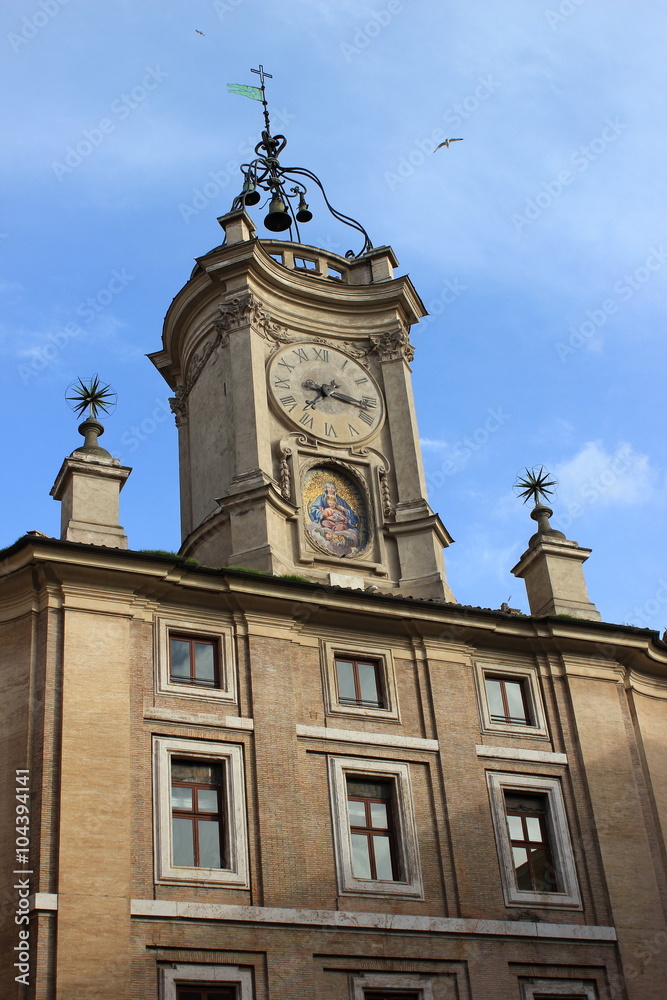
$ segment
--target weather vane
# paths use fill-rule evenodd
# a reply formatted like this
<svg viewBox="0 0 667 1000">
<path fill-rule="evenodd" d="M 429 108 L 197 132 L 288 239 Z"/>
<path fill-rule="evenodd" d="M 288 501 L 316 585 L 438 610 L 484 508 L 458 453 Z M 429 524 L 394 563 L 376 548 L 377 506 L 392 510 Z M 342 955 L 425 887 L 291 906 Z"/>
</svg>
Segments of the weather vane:
<svg viewBox="0 0 667 1000">
<path fill-rule="evenodd" d="M 110 413 L 116 405 L 117 395 L 110 384 L 103 385 L 96 373 L 90 379 L 78 379 L 71 383 L 67 390 L 66 399 L 71 408 L 81 418 L 88 409 L 87 419 L 96 419 L 99 412 Z"/>
<path fill-rule="evenodd" d="M 283 232 L 289 229 L 292 240 L 292 226 L 296 234 L 296 242 L 301 242 L 299 223 L 305 224 L 314 218 L 305 199 L 307 189 L 301 178 L 305 178 L 317 185 L 329 211 L 337 220 L 359 232 L 365 238 L 361 251 L 357 254 L 350 250 L 346 253 L 347 257 L 361 256 L 373 248 L 371 240 L 363 226 L 355 220 L 339 212 L 330 204 L 321 181 L 312 171 L 299 167 L 283 167 L 278 160 L 288 141 L 283 134 L 271 135 L 269 112 L 266 97 L 265 80 L 274 78 L 260 64 L 258 69 L 251 69 L 259 78 L 260 86 L 237 84 L 227 84 L 228 92 L 259 101 L 263 104 L 265 126 L 261 140 L 255 147 L 256 158 L 249 163 L 240 165 L 244 180 L 241 194 L 234 199 L 232 211 L 259 204 L 262 190 L 270 197 L 269 210 L 263 224 L 272 232 Z M 298 198 L 296 212 L 292 202 Z"/>
<path fill-rule="evenodd" d="M 532 499 L 536 507 L 540 502 L 541 498 L 547 500 L 555 494 L 555 488 L 558 484 L 556 479 L 549 479 L 550 474 L 541 466 L 523 470 L 518 476 L 513 488 L 516 495 L 525 503 Z"/>
</svg>

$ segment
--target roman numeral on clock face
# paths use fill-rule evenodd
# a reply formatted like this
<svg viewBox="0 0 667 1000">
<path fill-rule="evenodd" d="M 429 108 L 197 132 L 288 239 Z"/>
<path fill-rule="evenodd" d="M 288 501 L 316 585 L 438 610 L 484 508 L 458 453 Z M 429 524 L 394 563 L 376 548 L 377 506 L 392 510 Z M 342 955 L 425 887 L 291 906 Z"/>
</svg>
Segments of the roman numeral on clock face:
<svg viewBox="0 0 667 1000">
<path fill-rule="evenodd" d="M 298 348 L 293 351 L 300 363 L 304 361 L 308 361 L 308 356 L 304 348 Z"/>
<path fill-rule="evenodd" d="M 329 357 L 329 351 L 325 349 L 314 348 L 314 352 L 315 358 L 328 363 Z"/>
<path fill-rule="evenodd" d="M 324 425 L 324 432 L 325 436 L 330 437 L 337 438 L 337 434 L 333 425 L 325 422 Z"/>
<path fill-rule="evenodd" d="M 359 419 L 365 422 L 367 425 L 372 426 L 373 422 L 373 417 L 371 416 L 363 410 L 360 410 L 358 414 Z"/>
<path fill-rule="evenodd" d="M 367 408 L 372 408 L 377 406 L 377 399 L 373 397 L 362 396 L 362 401 Z"/>
<path fill-rule="evenodd" d="M 314 419 L 312 415 L 308 413 L 304 413 L 300 418 L 299 423 L 310 429 L 313 427 Z"/>
<path fill-rule="evenodd" d="M 278 362 L 278 366 L 281 367 L 290 372 L 294 370 L 295 366 L 288 363 L 286 359 L 282 359 Z"/>
<path fill-rule="evenodd" d="M 280 399 L 281 402 L 285 407 L 290 413 L 297 406 L 297 402 L 293 395 L 289 395 L 281 398 Z"/>
<path fill-rule="evenodd" d="M 274 382 L 274 388 L 289 390 L 290 386 L 289 380 L 282 378 L 275 377 Z"/>
</svg>

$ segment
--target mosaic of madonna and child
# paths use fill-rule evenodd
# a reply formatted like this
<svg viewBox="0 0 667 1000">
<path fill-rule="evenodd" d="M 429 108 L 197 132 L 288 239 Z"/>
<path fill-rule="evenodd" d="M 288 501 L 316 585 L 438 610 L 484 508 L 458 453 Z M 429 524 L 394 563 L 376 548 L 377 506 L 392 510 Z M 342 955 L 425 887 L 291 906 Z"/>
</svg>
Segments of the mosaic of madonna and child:
<svg viewBox="0 0 667 1000">
<path fill-rule="evenodd" d="M 329 467 L 315 467 L 306 474 L 303 486 L 303 509 L 307 534 L 317 547 L 334 556 L 341 557 L 355 557 L 366 547 L 368 540 L 368 517 L 361 491 L 351 479 Z"/>
</svg>

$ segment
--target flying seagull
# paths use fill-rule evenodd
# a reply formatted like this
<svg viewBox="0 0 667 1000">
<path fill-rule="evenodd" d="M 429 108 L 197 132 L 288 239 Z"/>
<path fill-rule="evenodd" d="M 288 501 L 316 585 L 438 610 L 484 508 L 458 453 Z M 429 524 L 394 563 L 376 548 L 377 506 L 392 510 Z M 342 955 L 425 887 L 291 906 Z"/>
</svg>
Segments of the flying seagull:
<svg viewBox="0 0 667 1000">
<path fill-rule="evenodd" d="M 433 152 L 437 151 L 444 146 L 445 147 L 449 148 L 450 143 L 457 141 L 464 141 L 459 138 L 450 138 L 452 139 L 447 139 L 440 143 Z"/>
<path fill-rule="evenodd" d="M 196 33 L 197 33 L 203 36 L 204 34 L 203 32 L 197 29 L 195 29 Z"/>
</svg>

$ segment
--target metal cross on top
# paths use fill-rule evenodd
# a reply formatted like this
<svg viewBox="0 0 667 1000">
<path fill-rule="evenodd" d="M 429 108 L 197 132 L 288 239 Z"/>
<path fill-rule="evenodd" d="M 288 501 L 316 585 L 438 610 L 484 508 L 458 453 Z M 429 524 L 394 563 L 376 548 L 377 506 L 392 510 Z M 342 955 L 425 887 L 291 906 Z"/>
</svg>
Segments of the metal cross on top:
<svg viewBox="0 0 667 1000">
<path fill-rule="evenodd" d="M 264 89 L 264 82 L 265 78 L 273 79 L 272 74 L 266 73 L 264 71 L 262 64 L 260 64 L 258 69 L 251 68 L 251 72 L 252 72 L 260 76 L 260 84 L 263 91 Z"/>
</svg>

